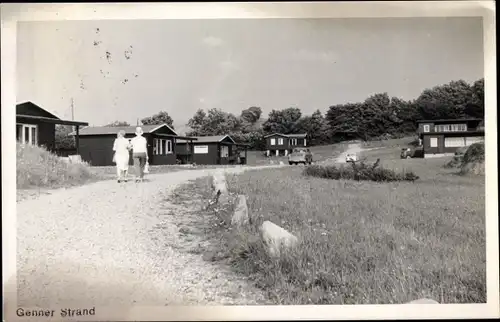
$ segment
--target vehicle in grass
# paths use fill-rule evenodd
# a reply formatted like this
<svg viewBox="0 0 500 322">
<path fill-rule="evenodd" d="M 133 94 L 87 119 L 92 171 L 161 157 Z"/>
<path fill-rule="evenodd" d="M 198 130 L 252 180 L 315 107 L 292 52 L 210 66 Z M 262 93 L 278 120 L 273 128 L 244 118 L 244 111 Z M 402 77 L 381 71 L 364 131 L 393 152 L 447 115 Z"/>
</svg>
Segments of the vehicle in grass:
<svg viewBox="0 0 500 322">
<path fill-rule="evenodd" d="M 403 148 L 401 149 L 400 158 L 403 159 L 408 159 L 413 157 L 413 152 L 409 147 L 407 148 Z"/>
<path fill-rule="evenodd" d="M 349 162 L 357 162 L 358 160 L 358 159 L 357 155 L 353 153 L 348 153 L 350 154 L 346 154 L 346 160 L 344 160 L 348 163 Z"/>
<path fill-rule="evenodd" d="M 290 165 L 303 164 L 312 164 L 313 160 L 312 152 L 307 148 L 294 148 L 291 153 L 288 157 L 288 161 Z"/>
<path fill-rule="evenodd" d="M 417 148 L 413 149 L 409 147 L 407 147 L 401 149 L 400 158 L 402 159 L 406 159 L 423 157 L 423 149 L 421 148 Z"/>
</svg>

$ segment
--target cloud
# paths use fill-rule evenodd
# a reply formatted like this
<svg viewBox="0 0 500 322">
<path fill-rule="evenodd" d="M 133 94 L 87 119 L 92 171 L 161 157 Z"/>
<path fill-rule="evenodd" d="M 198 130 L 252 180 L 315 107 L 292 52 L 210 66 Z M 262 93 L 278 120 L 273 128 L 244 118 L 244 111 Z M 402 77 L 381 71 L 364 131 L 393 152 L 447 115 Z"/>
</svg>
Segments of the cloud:
<svg viewBox="0 0 500 322">
<path fill-rule="evenodd" d="M 320 61 L 332 63 L 335 62 L 338 57 L 337 56 L 334 52 L 328 51 L 316 51 L 310 50 L 302 49 L 292 54 L 292 58 L 297 60 L 308 61 Z"/>
<path fill-rule="evenodd" d="M 220 38 L 212 36 L 208 36 L 204 38 L 203 38 L 202 42 L 206 45 L 212 47 L 219 47 L 223 45 L 224 43 L 224 41 Z"/>
<path fill-rule="evenodd" d="M 233 61 L 229 60 L 224 61 L 220 62 L 220 66 L 224 69 L 229 70 L 238 70 L 239 68 L 238 64 Z"/>
</svg>

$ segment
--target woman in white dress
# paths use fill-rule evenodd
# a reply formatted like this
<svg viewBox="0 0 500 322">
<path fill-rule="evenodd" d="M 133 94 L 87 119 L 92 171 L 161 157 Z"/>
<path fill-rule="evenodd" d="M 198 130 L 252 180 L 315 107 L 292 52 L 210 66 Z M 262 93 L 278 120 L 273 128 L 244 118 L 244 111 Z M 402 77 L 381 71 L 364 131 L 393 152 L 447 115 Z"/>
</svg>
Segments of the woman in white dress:
<svg viewBox="0 0 500 322">
<path fill-rule="evenodd" d="M 116 164 L 117 175 L 117 179 L 119 183 L 122 181 L 127 181 L 127 177 L 130 157 L 130 145 L 129 141 L 125 137 L 125 131 L 121 130 L 117 133 L 117 137 L 114 142 L 113 149 L 114 153 L 114 161 Z"/>
</svg>

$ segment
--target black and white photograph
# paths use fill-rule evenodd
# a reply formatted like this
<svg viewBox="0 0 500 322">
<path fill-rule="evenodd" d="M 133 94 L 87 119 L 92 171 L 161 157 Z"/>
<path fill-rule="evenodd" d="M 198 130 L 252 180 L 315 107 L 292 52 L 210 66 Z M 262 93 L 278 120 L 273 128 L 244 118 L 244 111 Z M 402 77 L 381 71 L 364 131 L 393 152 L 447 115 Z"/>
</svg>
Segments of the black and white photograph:
<svg viewBox="0 0 500 322">
<path fill-rule="evenodd" d="M 12 213 L 15 254 L 9 262 L 15 265 L 10 313 L 14 319 L 96 320 L 108 318 L 103 308 L 124 308 L 117 316 L 124 321 L 132 307 L 189 307 L 175 319 L 194 318 L 194 307 L 249 307 L 248 315 L 264 306 L 341 307 L 348 305 L 403 305 L 415 315 L 450 304 L 483 304 L 467 312 L 498 317 L 498 277 L 489 265 L 498 264 L 498 235 L 496 140 L 496 83 L 495 52 L 484 53 L 495 28 L 480 15 L 362 16 L 272 16 L 208 18 L 142 18 L 141 4 L 135 4 L 137 17 L 100 19 L 75 14 L 75 18 L 36 19 L 35 13 L 15 23 L 11 88 L 2 90 L 2 176 L 10 175 Z M 481 10 L 495 14 L 492 0 Z M 237 5 L 217 3 L 220 12 Z M 5 169 L 6 154 L 12 156 L 12 167 Z M 12 100 L 4 101 L 4 91 L 12 91 Z M 383 10 L 385 4 L 374 2 L 371 6 Z M 234 319 L 221 313 L 211 318 Z M 340 8 L 341 2 L 321 5 Z"/>
</svg>

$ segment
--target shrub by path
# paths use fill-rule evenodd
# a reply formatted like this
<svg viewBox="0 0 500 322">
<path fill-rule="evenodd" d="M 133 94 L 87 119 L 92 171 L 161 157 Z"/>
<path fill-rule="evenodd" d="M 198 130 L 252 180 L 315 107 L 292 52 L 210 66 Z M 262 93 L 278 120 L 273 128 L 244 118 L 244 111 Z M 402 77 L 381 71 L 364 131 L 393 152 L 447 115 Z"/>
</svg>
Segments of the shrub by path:
<svg viewBox="0 0 500 322">
<path fill-rule="evenodd" d="M 114 181 L 103 181 L 69 189 L 56 190 L 35 199 L 21 201 L 17 205 L 17 253 L 18 305 L 45 307 L 52 305 L 85 305 L 108 306 L 120 305 L 217 304 L 252 304 L 263 303 L 263 296 L 234 274 L 204 261 L 200 255 L 182 251 L 184 241 L 172 216 L 181 216 L 189 210 L 168 202 L 172 192 L 180 183 L 207 175 L 215 170 L 192 170 L 149 176 L 150 181 L 139 184 L 132 182 L 120 185 Z M 225 170 L 231 173 L 242 172 L 242 167 Z"/>
</svg>

